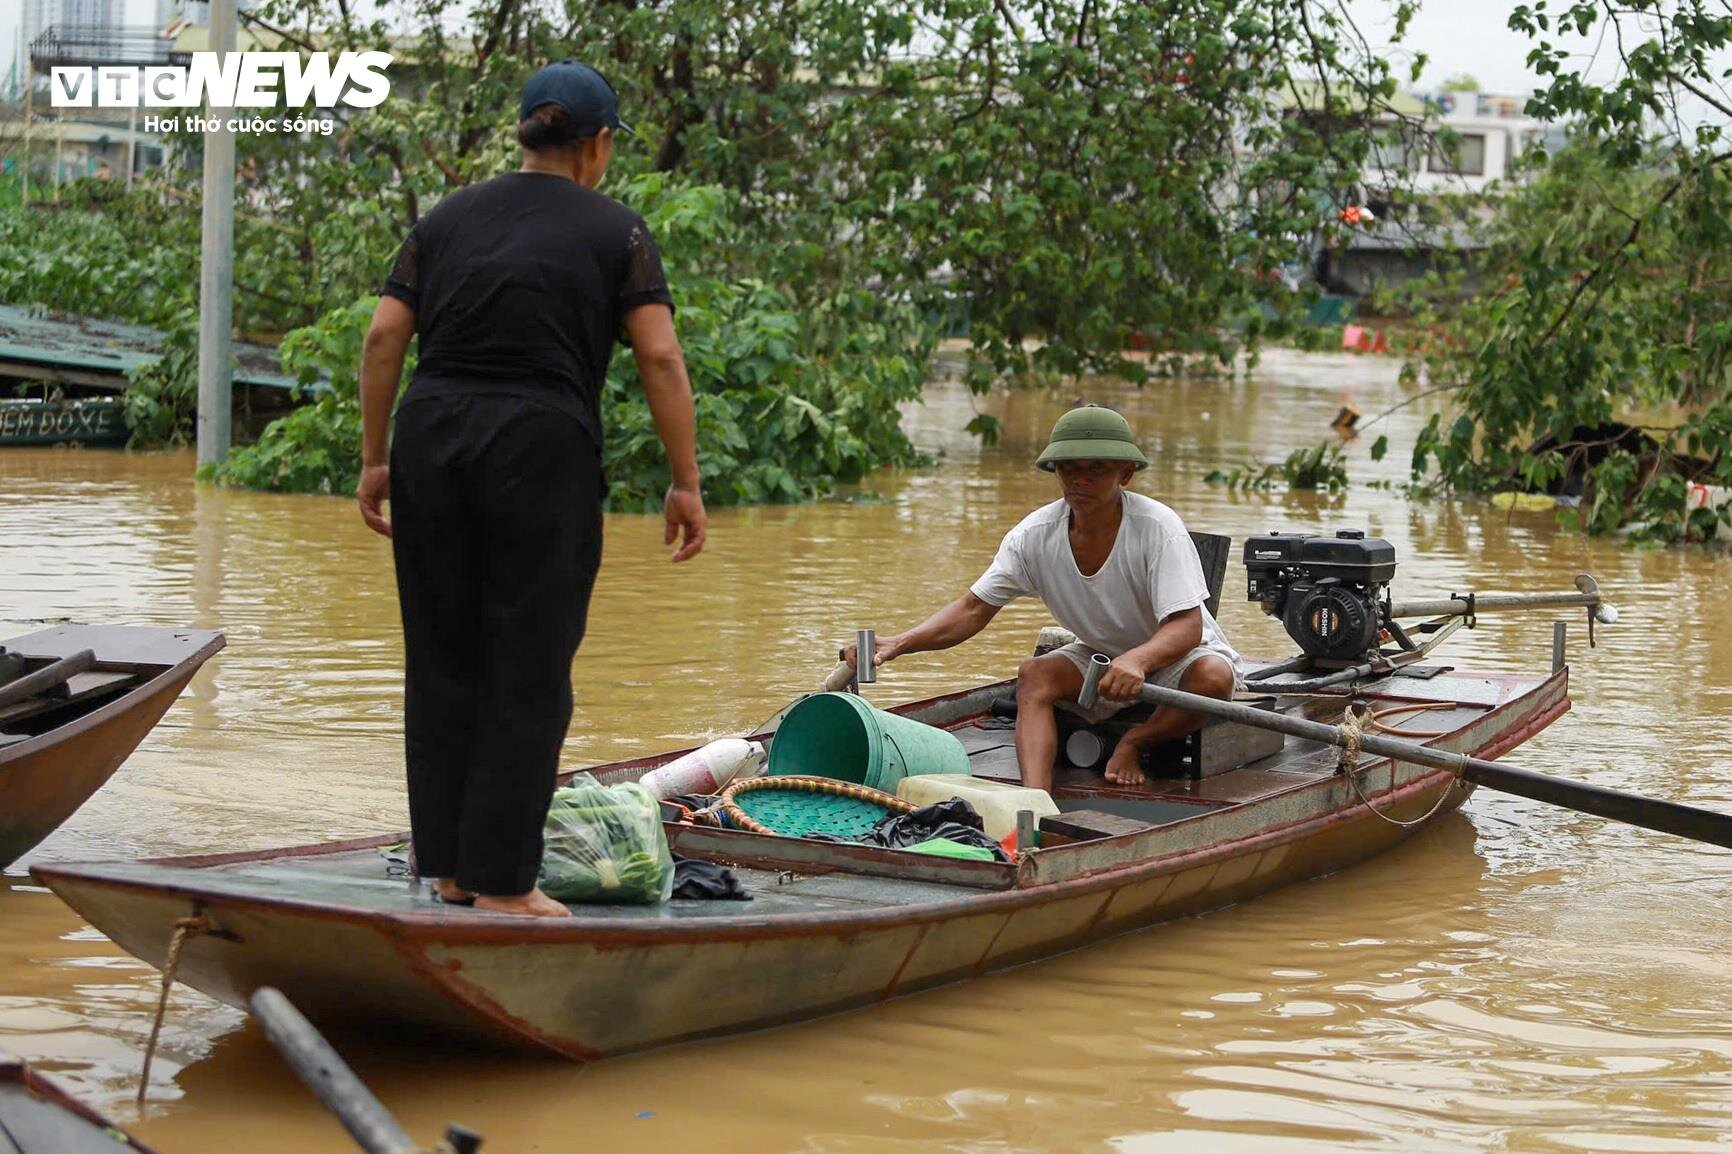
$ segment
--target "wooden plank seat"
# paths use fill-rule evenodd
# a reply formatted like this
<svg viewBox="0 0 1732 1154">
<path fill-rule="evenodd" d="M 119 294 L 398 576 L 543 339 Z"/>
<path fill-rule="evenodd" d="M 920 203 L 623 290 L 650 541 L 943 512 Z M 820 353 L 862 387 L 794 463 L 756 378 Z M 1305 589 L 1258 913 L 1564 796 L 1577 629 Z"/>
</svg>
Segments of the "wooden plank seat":
<svg viewBox="0 0 1732 1154">
<path fill-rule="evenodd" d="M 65 709 L 71 706 L 92 703 L 117 694 L 138 680 L 139 674 L 124 671 L 116 672 L 97 671 L 75 675 L 52 690 L 0 708 L 0 726 L 15 725 L 36 716 Z"/>
</svg>

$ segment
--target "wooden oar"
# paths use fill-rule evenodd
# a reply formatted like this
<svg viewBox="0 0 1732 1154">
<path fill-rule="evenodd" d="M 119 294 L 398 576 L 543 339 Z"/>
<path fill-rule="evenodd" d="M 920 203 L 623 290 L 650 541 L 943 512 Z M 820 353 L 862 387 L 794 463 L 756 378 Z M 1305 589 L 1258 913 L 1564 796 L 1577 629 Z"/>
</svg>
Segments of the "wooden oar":
<svg viewBox="0 0 1732 1154">
<path fill-rule="evenodd" d="M 1732 849 L 1732 815 L 1560 778 L 1376 734 L 1360 733 L 1357 742 L 1360 749 L 1379 756 L 1447 771 L 1478 785 L 1589 814 Z M 1143 702 L 1216 717 L 1338 747 L 1348 747 L 1350 740 L 1343 728 L 1145 683 L 1139 695 Z M 1078 704 L 1091 709 L 1098 696 L 1099 678 L 1111 660 L 1097 654 L 1087 669 Z"/>
<path fill-rule="evenodd" d="M 56 661 L 32 673 L 27 674 L 0 686 L 0 708 L 43 692 L 63 683 L 73 676 L 90 670 L 95 665 L 95 656 L 92 650 L 87 649 Z"/>
<path fill-rule="evenodd" d="M 250 998 L 250 1009 L 268 1037 L 305 1084 L 338 1119 L 366 1154 L 419 1154 L 425 1149 L 414 1141 L 316 1029 L 279 990 L 262 986 Z M 459 1154 L 471 1154 L 480 1147 L 481 1137 L 461 1127 L 451 1126 L 440 1149 Z"/>
</svg>

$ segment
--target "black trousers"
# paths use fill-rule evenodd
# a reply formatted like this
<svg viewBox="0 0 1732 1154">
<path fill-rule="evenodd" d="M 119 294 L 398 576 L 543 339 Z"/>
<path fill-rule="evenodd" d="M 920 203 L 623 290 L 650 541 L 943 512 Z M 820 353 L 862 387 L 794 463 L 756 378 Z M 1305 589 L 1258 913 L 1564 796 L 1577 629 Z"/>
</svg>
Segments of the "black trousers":
<svg viewBox="0 0 1732 1154">
<path fill-rule="evenodd" d="M 392 539 L 405 642 L 405 718 L 408 789 L 417 871 L 427 877 L 454 877 L 460 887 L 485 895 L 513 895 L 534 887 L 543 849 L 542 833 L 572 708 L 571 663 L 582 637 L 602 545 L 601 470 L 595 446 L 575 417 L 514 396 L 475 394 L 420 398 L 402 406 L 397 415 L 390 465 Z"/>
</svg>

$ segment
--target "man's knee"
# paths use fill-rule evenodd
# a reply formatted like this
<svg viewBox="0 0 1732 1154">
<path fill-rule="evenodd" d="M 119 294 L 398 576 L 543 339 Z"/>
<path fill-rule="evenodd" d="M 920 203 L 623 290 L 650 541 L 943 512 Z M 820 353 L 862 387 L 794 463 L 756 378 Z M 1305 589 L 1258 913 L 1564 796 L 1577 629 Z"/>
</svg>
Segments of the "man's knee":
<svg viewBox="0 0 1732 1154">
<path fill-rule="evenodd" d="M 1235 690 L 1235 678 L 1232 666 L 1226 659 L 1215 655 L 1208 655 L 1197 660 L 1186 670 L 1181 680 L 1181 689 L 1194 694 L 1220 699 L 1230 699 Z"/>
<path fill-rule="evenodd" d="M 1066 670 L 1075 667 L 1062 657 L 1055 661 L 1047 657 L 1037 657 L 1025 661 L 1018 667 L 1017 694 L 1019 705 L 1049 705 L 1054 701 L 1075 697 L 1075 689 L 1068 684 L 1068 680 L 1064 675 Z M 1077 679 L 1080 686 L 1080 674 Z"/>
</svg>

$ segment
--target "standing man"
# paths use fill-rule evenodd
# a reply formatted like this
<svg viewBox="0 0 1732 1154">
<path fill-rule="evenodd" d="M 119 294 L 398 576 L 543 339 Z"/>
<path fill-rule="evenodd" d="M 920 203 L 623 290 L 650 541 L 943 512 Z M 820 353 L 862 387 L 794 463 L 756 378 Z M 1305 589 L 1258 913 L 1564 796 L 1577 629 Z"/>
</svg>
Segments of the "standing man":
<svg viewBox="0 0 1732 1154">
<path fill-rule="evenodd" d="M 539 70 L 527 83 L 518 113 L 522 168 L 449 195 L 413 226 L 388 276 L 364 346 L 360 385 L 363 414 L 363 470 L 357 496 L 365 523 L 392 540 L 405 638 L 405 724 L 410 812 L 418 873 L 432 877 L 441 899 L 519 915 L 569 916 L 569 910 L 537 889 L 543 829 L 572 708 L 570 677 L 601 555 L 603 479 L 600 398 L 616 338 L 629 340 L 672 474 L 664 505 L 667 543 L 683 538 L 672 559 L 685 562 L 703 548 L 706 525 L 695 448 L 693 401 L 658 250 L 641 216 L 595 190 L 608 166 L 616 133 L 628 133 L 609 82 L 587 65 L 565 60 Z M 409 340 L 420 335 L 419 360 L 390 437 L 391 409 Z"/>
<path fill-rule="evenodd" d="M 1135 472 L 1148 463 L 1123 415 L 1089 404 L 1066 413 L 1056 424 L 1036 466 L 1057 474 L 1064 496 L 1029 515 L 1005 536 L 993 563 L 968 592 L 908 632 L 878 640 L 873 661 L 880 665 L 904 653 L 948 649 L 979 633 L 1004 605 L 1021 596 L 1039 596 L 1059 624 L 1076 635 L 1077 641 L 1020 665 L 1017 682 L 1016 744 L 1023 785 L 1051 791 L 1058 743 L 1054 703 L 1076 701 L 1087 664 L 1096 652 L 1112 658 L 1099 683 L 1102 701 L 1089 715 L 1098 722 L 1132 703 L 1144 682 L 1220 699 L 1230 698 L 1240 682 L 1239 659 L 1205 605 L 1209 594 L 1196 548 L 1179 516 L 1162 503 L 1125 489 Z M 1139 754 L 1147 747 L 1185 735 L 1202 725 L 1203 716 L 1163 706 L 1121 738 L 1104 770 L 1107 781 L 1131 786 L 1145 781 Z M 842 657 L 852 664 L 857 657 L 851 645 Z"/>
</svg>

